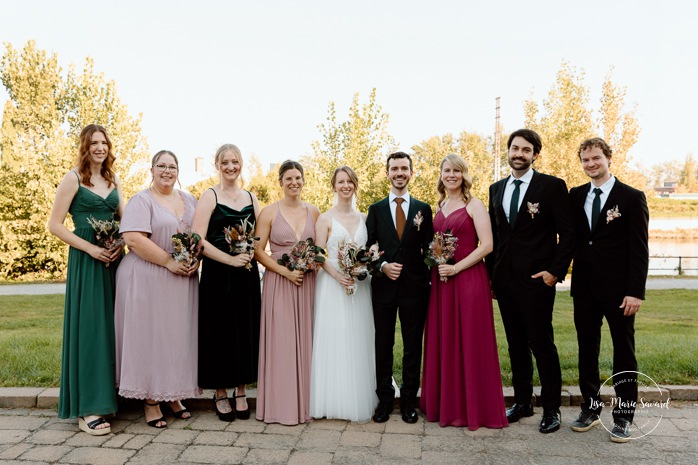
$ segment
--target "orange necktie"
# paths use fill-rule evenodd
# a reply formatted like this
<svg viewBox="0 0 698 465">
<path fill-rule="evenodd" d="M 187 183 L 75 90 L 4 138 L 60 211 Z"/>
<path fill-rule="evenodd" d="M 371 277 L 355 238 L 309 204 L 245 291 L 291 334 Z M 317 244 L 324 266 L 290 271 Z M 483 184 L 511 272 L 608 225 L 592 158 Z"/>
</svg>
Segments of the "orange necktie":
<svg viewBox="0 0 698 465">
<path fill-rule="evenodd" d="M 406 220 L 405 214 L 403 209 L 401 205 L 405 200 L 402 198 L 397 197 L 394 201 L 395 201 L 397 205 L 396 210 L 396 227 L 398 238 L 401 239 L 405 228 Z"/>
</svg>

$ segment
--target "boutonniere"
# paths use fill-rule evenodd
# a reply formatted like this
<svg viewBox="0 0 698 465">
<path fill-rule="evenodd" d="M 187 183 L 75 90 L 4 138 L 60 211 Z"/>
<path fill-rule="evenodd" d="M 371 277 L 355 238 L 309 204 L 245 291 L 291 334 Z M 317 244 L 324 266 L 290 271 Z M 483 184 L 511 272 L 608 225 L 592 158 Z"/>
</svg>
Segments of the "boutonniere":
<svg viewBox="0 0 698 465">
<path fill-rule="evenodd" d="M 413 222 L 417 229 L 419 231 L 424 218 L 422 214 L 421 209 L 416 215 L 414 218 Z"/>
<path fill-rule="evenodd" d="M 535 203 L 527 202 L 528 212 L 531 216 L 532 220 L 536 214 L 540 213 L 539 212 L 539 203 Z"/>
<path fill-rule="evenodd" d="M 619 212 L 619 208 L 617 204 L 614 208 L 607 210 L 606 215 L 606 222 L 607 224 L 619 217 L 621 217 L 621 213 Z"/>
</svg>

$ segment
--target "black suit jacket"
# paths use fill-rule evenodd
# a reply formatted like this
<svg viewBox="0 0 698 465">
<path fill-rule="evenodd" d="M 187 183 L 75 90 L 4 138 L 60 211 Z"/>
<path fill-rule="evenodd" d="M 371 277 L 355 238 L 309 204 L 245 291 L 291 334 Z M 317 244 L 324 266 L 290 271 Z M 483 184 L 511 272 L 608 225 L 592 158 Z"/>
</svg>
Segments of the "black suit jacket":
<svg viewBox="0 0 698 465">
<path fill-rule="evenodd" d="M 406 225 L 401 239 L 398 238 L 387 197 L 369 206 L 366 223 L 368 232 L 368 247 L 377 242 L 380 250 L 385 251 L 380 260 L 388 262 L 397 262 L 402 264 L 403 268 L 399 278 L 395 282 L 379 272 L 371 281 L 374 301 L 384 303 L 392 302 L 398 292 L 403 296 L 420 298 L 429 290 L 430 282 L 429 270 L 424 261 L 424 254 L 433 238 L 433 224 L 432 211 L 429 205 L 410 196 L 409 210 L 406 219 Z M 423 221 L 419 228 L 414 223 L 414 219 L 419 211 L 423 215 Z"/>
<path fill-rule="evenodd" d="M 541 278 L 534 280 L 529 277 L 541 271 L 547 271 L 557 277 L 559 282 L 564 281 L 574 250 L 574 227 L 566 184 L 561 179 L 535 171 L 522 202 L 513 228 L 507 220 L 502 204 L 503 195 L 508 177 L 491 185 L 489 192 L 489 212 L 493 233 L 493 251 L 485 260 L 494 288 L 504 287 L 514 279 L 516 286 L 526 285 L 535 286 L 542 282 Z M 538 213 L 530 214 L 528 203 L 537 204 Z"/>
<path fill-rule="evenodd" d="M 588 218 L 584 209 L 584 203 L 590 188 L 590 183 L 573 188 L 570 192 L 571 201 L 577 230 L 577 236 L 572 275 L 571 293 L 578 296 L 584 293 L 590 293 L 595 300 L 621 303 L 625 295 L 644 299 L 649 260 L 648 239 L 649 211 L 644 193 L 620 182 L 617 178 L 602 209 L 597 224 L 590 230 Z M 607 212 L 617 206 L 620 216 L 607 222 Z"/>
</svg>

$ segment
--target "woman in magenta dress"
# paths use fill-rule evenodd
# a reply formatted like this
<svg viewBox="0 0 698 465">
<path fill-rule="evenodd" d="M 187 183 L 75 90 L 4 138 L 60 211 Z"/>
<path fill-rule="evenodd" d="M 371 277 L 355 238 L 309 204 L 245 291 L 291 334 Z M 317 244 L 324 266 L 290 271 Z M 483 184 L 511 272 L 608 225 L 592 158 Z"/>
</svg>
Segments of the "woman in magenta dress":
<svg viewBox="0 0 698 465">
<path fill-rule="evenodd" d="M 494 325 L 492 301 L 487 271 L 482 259 L 492 251 L 493 242 L 489 216 L 483 203 L 471 196 L 470 189 L 472 184 L 465 161 L 459 155 L 451 154 L 442 159 L 440 177 L 437 188 L 440 194 L 437 213 L 434 220 L 434 230 L 438 232 L 450 231 L 458 240 L 453 264 L 445 264 L 433 268 L 430 301 L 425 328 L 424 349 L 424 365 L 420 407 L 429 421 L 438 421 L 441 426 L 466 426 L 473 431 L 479 427 L 500 428 L 508 425 L 506 418 Z M 448 277 L 444 283 L 438 277 Z"/>
<path fill-rule="evenodd" d="M 254 257 L 267 269 L 263 281 L 256 418 L 265 422 L 293 425 L 310 421 L 310 365 L 312 350 L 313 310 L 315 291 L 315 272 L 290 271 L 276 262 L 297 243 L 310 237 L 315 239 L 315 223 L 319 215 L 318 208 L 302 201 L 300 197 L 304 182 L 302 166 L 298 162 L 287 160 L 279 167 L 279 181 L 285 197 L 261 210 L 256 230 L 259 239 Z M 270 245 L 271 256 L 264 251 L 268 241 Z"/>
</svg>

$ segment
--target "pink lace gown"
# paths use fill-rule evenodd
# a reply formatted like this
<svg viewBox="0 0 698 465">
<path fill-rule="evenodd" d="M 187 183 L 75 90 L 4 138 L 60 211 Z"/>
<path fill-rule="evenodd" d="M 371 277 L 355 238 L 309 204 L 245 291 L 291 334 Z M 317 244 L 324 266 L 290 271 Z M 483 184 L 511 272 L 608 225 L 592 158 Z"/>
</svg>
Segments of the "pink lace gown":
<svg viewBox="0 0 698 465">
<path fill-rule="evenodd" d="M 446 283 L 440 281 L 437 268 L 432 269 L 430 301 L 425 328 L 423 375 L 420 408 L 426 415 L 428 421 L 438 421 L 441 426 L 466 426 L 473 431 L 479 427 L 500 428 L 508 425 L 506 418 L 494 325 L 493 309 L 488 276 L 484 263 L 482 261 L 448 279 Z M 440 210 L 434 218 L 434 230 L 444 232 L 449 228 L 458 239 L 454 260 L 459 261 L 468 255 L 477 247 L 478 241 L 473 220 L 464 207 L 453 212 L 446 218 Z"/>
<path fill-rule="evenodd" d="M 315 293 L 315 272 L 306 273 L 301 286 L 297 286 L 281 275 L 267 269 L 263 280 L 257 400 L 256 409 L 256 418 L 267 423 L 280 423 L 286 425 L 294 425 L 310 421 L 310 385 L 314 299 Z M 300 240 L 278 210 L 271 229 L 269 240 L 272 258 L 276 260 L 289 251 Z M 315 238 L 314 221 L 308 209 L 304 230 L 300 239 Z"/>
</svg>

